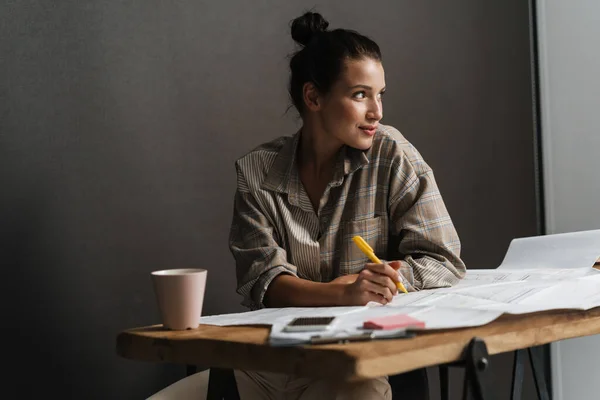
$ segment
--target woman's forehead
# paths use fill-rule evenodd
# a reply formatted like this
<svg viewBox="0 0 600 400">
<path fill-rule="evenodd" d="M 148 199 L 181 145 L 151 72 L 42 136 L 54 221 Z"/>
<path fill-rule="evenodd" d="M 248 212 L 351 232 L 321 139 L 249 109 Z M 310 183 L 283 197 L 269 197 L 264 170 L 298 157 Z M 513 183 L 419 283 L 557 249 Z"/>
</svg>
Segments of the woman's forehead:
<svg viewBox="0 0 600 400">
<path fill-rule="evenodd" d="M 367 59 L 353 60 L 345 60 L 340 79 L 342 83 L 350 87 L 357 85 L 365 85 L 373 87 L 375 89 L 379 88 L 380 89 L 385 86 L 385 76 L 383 66 L 379 61 L 368 58 Z"/>
</svg>

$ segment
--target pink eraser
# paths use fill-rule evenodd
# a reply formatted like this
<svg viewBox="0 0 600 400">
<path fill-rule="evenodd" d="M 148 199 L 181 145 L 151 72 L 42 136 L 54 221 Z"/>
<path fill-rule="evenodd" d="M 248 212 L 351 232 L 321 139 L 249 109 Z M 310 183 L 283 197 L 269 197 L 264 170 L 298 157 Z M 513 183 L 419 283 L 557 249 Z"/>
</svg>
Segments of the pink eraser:
<svg viewBox="0 0 600 400">
<path fill-rule="evenodd" d="M 381 329 L 386 330 L 404 328 L 425 328 L 425 323 L 408 315 L 404 314 L 399 314 L 397 315 L 380 317 L 369 320 L 363 323 L 363 328 L 368 329 Z"/>
</svg>

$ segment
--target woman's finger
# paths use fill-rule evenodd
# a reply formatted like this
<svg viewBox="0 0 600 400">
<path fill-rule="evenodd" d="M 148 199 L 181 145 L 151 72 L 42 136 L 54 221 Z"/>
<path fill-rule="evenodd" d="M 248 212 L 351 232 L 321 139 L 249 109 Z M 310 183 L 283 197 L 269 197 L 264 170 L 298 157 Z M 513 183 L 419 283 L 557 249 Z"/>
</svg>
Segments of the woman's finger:
<svg viewBox="0 0 600 400">
<path fill-rule="evenodd" d="M 384 275 L 388 276 L 392 281 L 397 282 L 399 281 L 398 272 L 392 267 L 388 264 L 384 264 L 366 263 L 365 268 L 373 272 Z"/>
<path fill-rule="evenodd" d="M 372 292 L 365 292 L 364 295 L 364 305 L 368 304 L 370 302 L 375 302 L 384 305 L 388 304 L 388 300 L 384 297 L 378 294 L 376 294 Z"/>
<path fill-rule="evenodd" d="M 384 297 L 388 302 L 392 300 L 393 296 L 392 291 L 388 287 L 377 284 L 370 281 L 364 281 L 362 288 L 367 291 Z"/>
<path fill-rule="evenodd" d="M 397 260 L 393 261 L 388 262 L 388 266 L 389 265 L 396 271 L 398 271 L 402 265 L 402 262 Z"/>
<path fill-rule="evenodd" d="M 386 275 L 380 274 L 366 269 L 360 272 L 360 276 L 362 276 L 362 279 L 372 282 L 378 285 L 389 289 L 393 296 L 397 293 L 397 287 L 395 282 L 393 281 Z"/>
</svg>

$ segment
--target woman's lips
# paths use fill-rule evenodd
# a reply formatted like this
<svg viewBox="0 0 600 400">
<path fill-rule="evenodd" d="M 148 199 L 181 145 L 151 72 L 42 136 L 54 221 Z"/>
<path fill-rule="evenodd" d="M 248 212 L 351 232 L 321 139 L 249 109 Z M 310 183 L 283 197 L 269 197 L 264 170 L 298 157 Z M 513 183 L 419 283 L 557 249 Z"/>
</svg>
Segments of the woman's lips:
<svg viewBox="0 0 600 400">
<path fill-rule="evenodd" d="M 374 136 L 377 130 L 377 127 L 375 126 L 361 126 L 363 127 L 359 127 L 364 133 L 370 136 Z"/>
</svg>

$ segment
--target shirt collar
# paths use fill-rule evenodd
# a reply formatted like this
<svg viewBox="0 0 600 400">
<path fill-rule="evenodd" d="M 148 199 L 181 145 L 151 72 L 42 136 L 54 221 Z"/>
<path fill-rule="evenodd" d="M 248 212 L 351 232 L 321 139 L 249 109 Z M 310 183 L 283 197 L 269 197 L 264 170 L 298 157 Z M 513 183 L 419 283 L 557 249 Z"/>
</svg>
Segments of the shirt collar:
<svg viewBox="0 0 600 400">
<path fill-rule="evenodd" d="M 269 170 L 266 178 L 261 186 L 262 189 L 274 191 L 291 195 L 298 196 L 300 182 L 297 164 L 297 151 L 300 139 L 301 131 L 298 131 L 291 139 L 286 141 L 278 153 L 274 162 Z M 343 182 L 344 177 L 354 172 L 363 166 L 369 163 L 369 156 L 371 149 L 364 151 L 347 146 L 343 146 L 338 155 L 334 175 L 331 186 L 340 186 Z"/>
</svg>

